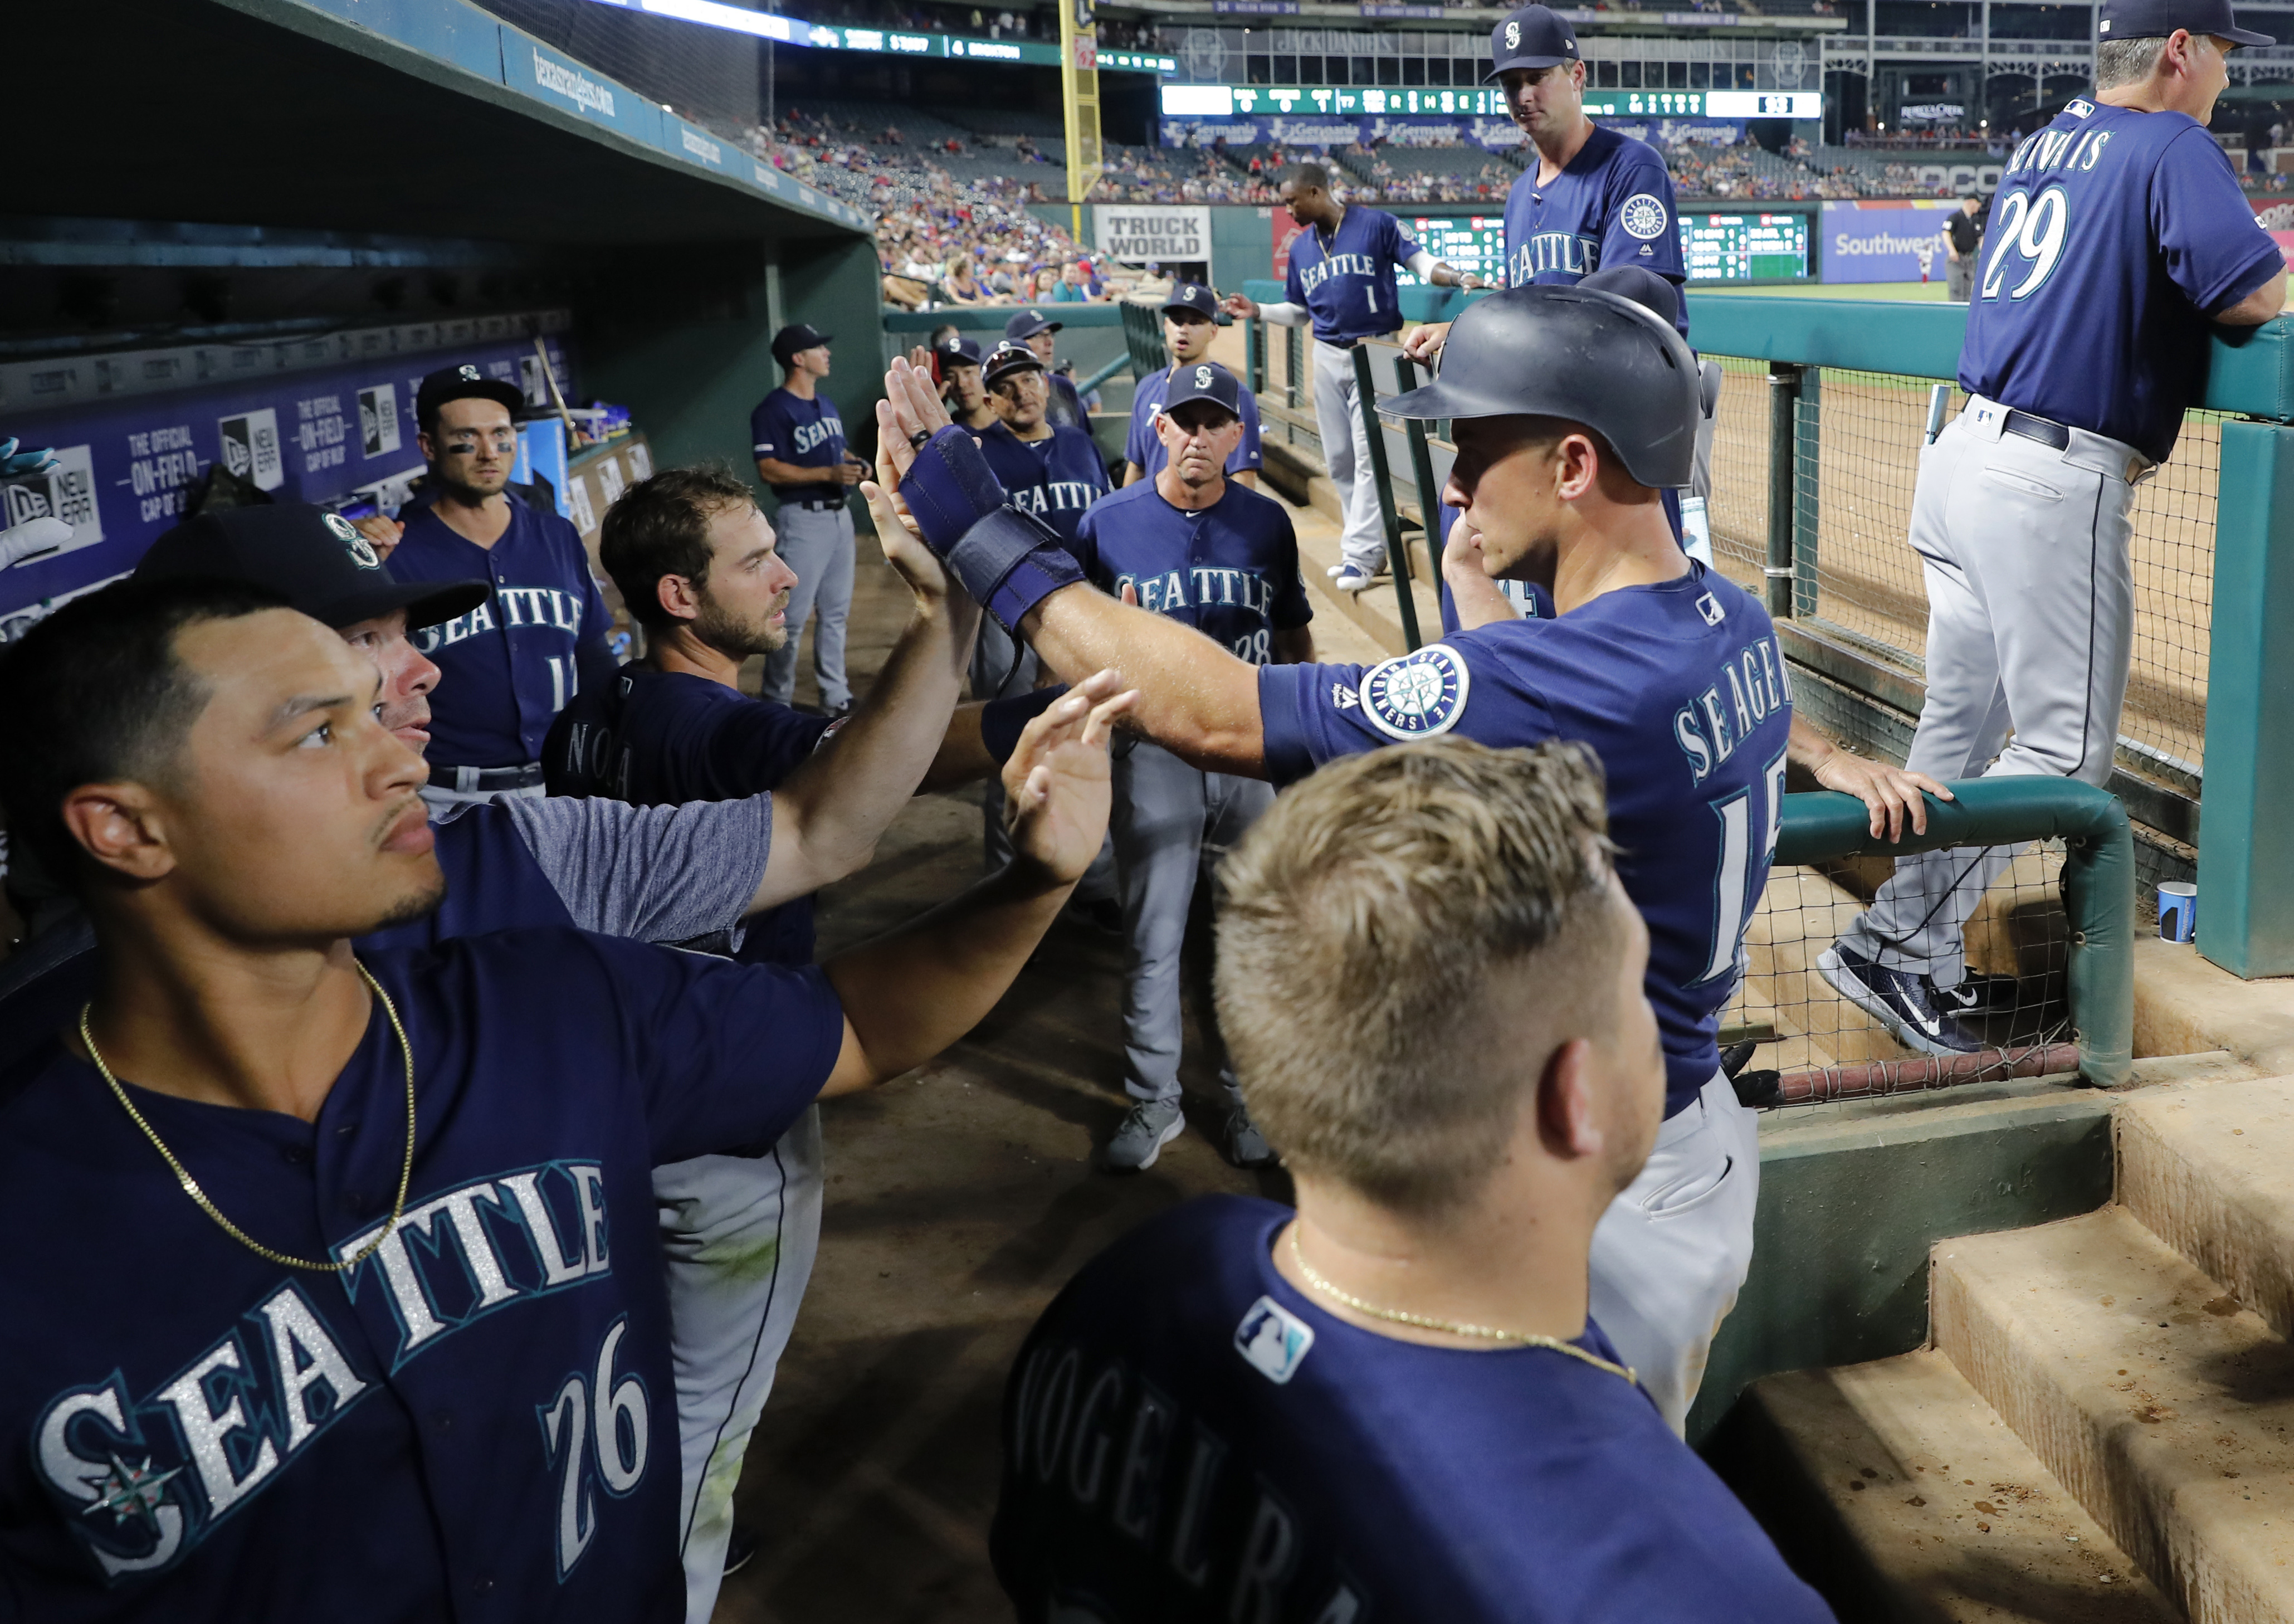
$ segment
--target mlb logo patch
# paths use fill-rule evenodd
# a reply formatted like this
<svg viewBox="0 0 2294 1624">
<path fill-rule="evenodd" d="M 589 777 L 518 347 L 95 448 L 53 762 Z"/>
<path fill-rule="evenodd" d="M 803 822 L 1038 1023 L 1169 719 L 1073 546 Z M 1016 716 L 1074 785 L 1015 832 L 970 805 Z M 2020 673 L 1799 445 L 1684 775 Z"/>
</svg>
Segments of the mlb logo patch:
<svg viewBox="0 0 2294 1624">
<path fill-rule="evenodd" d="M 1285 1384 L 1296 1372 L 1314 1342 L 1314 1329 L 1269 1297 L 1262 1295 L 1245 1314 L 1236 1331 L 1234 1347 L 1245 1360 L 1276 1384 Z"/>
</svg>

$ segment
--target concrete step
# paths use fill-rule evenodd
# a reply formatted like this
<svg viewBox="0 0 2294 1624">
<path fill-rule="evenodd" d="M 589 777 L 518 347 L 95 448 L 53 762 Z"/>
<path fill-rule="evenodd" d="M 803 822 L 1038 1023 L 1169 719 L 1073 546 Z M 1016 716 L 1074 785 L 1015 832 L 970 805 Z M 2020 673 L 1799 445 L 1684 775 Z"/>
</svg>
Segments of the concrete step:
<svg viewBox="0 0 2294 1624">
<path fill-rule="evenodd" d="M 1841 1619 L 1891 1624 L 2169 1624 L 2182 1616 L 1940 1352 L 1928 1350 L 1872 1363 L 1769 1377 L 1747 1389 L 1714 1456 L 1724 1476 L 1777 1540 L 1787 1561 L 1826 1597 Z"/>
<path fill-rule="evenodd" d="M 2198 1624 L 2250 1624 L 2294 1619 L 2294 1348 L 2121 1207 L 2041 1228 L 1943 1242 L 1934 1251 L 1931 1293 L 1932 1341 L 2127 1554 Z"/>
<path fill-rule="evenodd" d="M 2294 1338 L 2294 1076 L 2159 1090 L 2128 1098 L 2117 1120 L 2119 1199 L 2133 1215 L 2285 1338 Z"/>
</svg>

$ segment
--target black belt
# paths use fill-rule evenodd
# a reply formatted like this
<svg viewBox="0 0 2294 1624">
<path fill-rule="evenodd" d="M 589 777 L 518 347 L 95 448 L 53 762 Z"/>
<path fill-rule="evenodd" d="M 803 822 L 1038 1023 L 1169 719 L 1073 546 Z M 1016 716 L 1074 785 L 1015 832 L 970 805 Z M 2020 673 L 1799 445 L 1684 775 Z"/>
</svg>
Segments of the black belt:
<svg viewBox="0 0 2294 1624">
<path fill-rule="evenodd" d="M 536 787 L 544 783 L 544 767 L 538 762 L 513 767 L 483 768 L 434 765 L 431 775 L 434 784 L 462 793 L 489 793 Z"/>
<path fill-rule="evenodd" d="M 2002 431 L 2043 444 L 2059 452 L 2069 448 L 2071 430 L 2066 426 L 2041 417 L 2015 409 L 2007 409 Z"/>
<path fill-rule="evenodd" d="M 841 494 L 835 497 L 794 496 L 780 497 L 780 504 L 785 507 L 796 507 L 824 510 L 833 510 L 845 506 L 845 498 Z"/>
</svg>

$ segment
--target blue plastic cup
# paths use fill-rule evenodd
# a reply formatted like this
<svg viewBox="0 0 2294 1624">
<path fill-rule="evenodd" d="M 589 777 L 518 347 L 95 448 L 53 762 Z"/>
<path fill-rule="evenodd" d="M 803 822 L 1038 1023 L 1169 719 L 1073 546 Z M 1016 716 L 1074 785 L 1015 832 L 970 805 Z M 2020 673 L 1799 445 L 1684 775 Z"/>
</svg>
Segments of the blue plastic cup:
<svg viewBox="0 0 2294 1624">
<path fill-rule="evenodd" d="M 2195 883 L 2163 882 L 2158 886 L 2159 934 L 2163 941 L 2187 944 L 2194 942 L 2198 911 L 2198 895 Z"/>
</svg>

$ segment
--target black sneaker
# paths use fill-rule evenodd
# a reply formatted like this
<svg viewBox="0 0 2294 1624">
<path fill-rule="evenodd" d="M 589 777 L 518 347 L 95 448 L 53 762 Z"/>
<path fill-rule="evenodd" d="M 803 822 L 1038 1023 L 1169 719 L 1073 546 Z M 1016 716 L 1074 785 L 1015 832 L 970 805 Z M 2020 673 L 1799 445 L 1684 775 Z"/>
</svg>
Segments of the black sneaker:
<svg viewBox="0 0 2294 1624">
<path fill-rule="evenodd" d="M 1922 975 L 1891 970 L 1838 942 L 1818 956 L 1818 967 L 1824 979 L 1846 1000 L 1870 1015 L 1907 1047 L 1929 1055 L 1943 1056 L 1980 1051 L 1985 1045 L 1962 1027 L 1958 1015 L 1938 1001 L 1932 981 Z"/>
<path fill-rule="evenodd" d="M 2021 980 L 2016 976 L 1967 972 L 1959 984 L 1949 988 L 1938 987 L 1932 979 L 1925 978 L 1939 1008 L 1963 1019 L 2013 1014 L 2025 1000 L 2021 996 Z"/>
<path fill-rule="evenodd" d="M 1243 1108 L 1238 1106 L 1230 1112 L 1220 1137 L 1219 1147 L 1222 1156 L 1231 1164 L 1240 1169 L 1255 1170 L 1271 1168 L 1278 1164 L 1279 1159 Z"/>
<path fill-rule="evenodd" d="M 753 1530 L 736 1523 L 730 1533 L 722 1572 L 728 1577 L 737 1573 L 752 1561 L 759 1548 L 759 1541 Z"/>
</svg>

